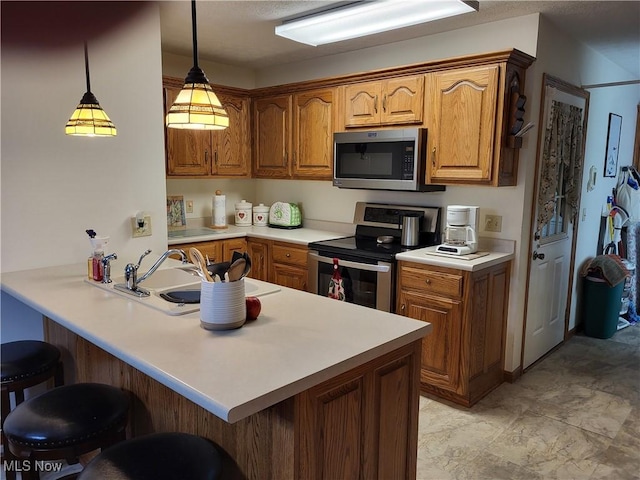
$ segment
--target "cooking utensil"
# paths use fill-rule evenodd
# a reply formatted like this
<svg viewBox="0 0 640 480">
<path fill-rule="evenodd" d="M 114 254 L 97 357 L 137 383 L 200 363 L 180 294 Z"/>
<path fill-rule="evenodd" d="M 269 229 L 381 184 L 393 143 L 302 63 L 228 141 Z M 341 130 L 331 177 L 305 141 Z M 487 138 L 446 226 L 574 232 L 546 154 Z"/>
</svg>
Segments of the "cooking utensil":
<svg viewBox="0 0 640 480">
<path fill-rule="evenodd" d="M 214 282 L 210 274 L 204 257 L 198 249 L 194 247 L 189 247 L 189 256 L 191 260 L 200 270 L 205 279 L 209 282 Z"/>
<path fill-rule="evenodd" d="M 246 266 L 246 261 L 243 256 L 232 263 L 227 273 L 228 273 L 229 280 L 231 282 L 240 280 L 244 275 L 245 270 Z"/>
</svg>

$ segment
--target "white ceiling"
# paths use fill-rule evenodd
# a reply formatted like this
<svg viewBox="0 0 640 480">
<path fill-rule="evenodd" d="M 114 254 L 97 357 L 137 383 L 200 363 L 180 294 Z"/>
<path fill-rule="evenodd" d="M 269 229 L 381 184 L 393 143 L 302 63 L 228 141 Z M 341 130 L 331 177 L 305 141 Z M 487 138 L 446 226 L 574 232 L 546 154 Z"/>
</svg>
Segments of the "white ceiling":
<svg viewBox="0 0 640 480">
<path fill-rule="evenodd" d="M 200 0 L 196 3 L 199 58 L 235 66 L 255 69 L 380 45 L 519 16 L 540 12 L 560 29 L 602 54 L 631 73 L 634 79 L 640 79 L 640 1 L 631 0 L 623 1 L 526 1 L 480 0 L 479 12 L 333 44 L 314 47 L 301 44 L 276 36 L 273 30 L 282 20 L 331 5 L 337 0 Z M 192 57 L 191 8 L 189 0 L 160 1 L 162 51 Z"/>
</svg>

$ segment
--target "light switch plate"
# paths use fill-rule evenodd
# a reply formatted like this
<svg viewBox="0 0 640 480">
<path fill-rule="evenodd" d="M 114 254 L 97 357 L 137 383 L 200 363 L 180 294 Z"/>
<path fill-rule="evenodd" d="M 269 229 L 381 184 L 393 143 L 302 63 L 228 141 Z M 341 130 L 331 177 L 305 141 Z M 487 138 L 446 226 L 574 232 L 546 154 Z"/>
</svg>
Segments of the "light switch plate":
<svg viewBox="0 0 640 480">
<path fill-rule="evenodd" d="M 138 226 L 135 216 L 131 218 L 132 233 L 132 237 L 135 238 L 147 236 L 152 236 L 151 217 L 145 214 L 144 219 L 144 225 L 141 227 Z"/>
<path fill-rule="evenodd" d="M 186 213 L 193 213 L 193 200 L 186 200 Z"/>
</svg>

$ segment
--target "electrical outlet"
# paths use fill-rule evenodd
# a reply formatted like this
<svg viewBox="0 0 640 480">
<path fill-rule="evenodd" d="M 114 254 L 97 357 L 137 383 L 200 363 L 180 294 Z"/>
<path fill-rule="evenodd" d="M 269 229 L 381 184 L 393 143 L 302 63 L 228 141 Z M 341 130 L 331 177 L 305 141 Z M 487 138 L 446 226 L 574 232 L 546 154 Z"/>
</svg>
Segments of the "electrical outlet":
<svg viewBox="0 0 640 480">
<path fill-rule="evenodd" d="M 193 200 L 187 200 L 186 203 L 186 213 L 193 213 Z"/>
<path fill-rule="evenodd" d="M 502 228 L 502 216 L 496 215 L 485 215 L 485 221 L 484 230 L 490 232 L 501 232 Z"/>
<path fill-rule="evenodd" d="M 147 236 L 152 236 L 151 217 L 145 214 L 144 219 L 144 225 L 141 227 L 139 227 L 135 216 L 131 218 L 132 233 L 132 237 L 135 238 Z"/>
</svg>

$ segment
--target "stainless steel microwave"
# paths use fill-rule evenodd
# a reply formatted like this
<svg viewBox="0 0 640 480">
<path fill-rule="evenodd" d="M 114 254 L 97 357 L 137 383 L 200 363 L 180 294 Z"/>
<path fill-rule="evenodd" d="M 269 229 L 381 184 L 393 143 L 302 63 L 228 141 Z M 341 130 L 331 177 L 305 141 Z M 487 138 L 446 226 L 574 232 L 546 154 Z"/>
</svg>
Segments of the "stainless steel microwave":
<svg viewBox="0 0 640 480">
<path fill-rule="evenodd" d="M 438 185 L 424 185 L 425 177 L 427 139 L 427 128 L 404 128 L 402 129 L 385 129 L 334 133 L 334 154 L 333 185 L 342 188 L 371 189 L 413 191 L 443 191 L 446 187 Z"/>
</svg>

